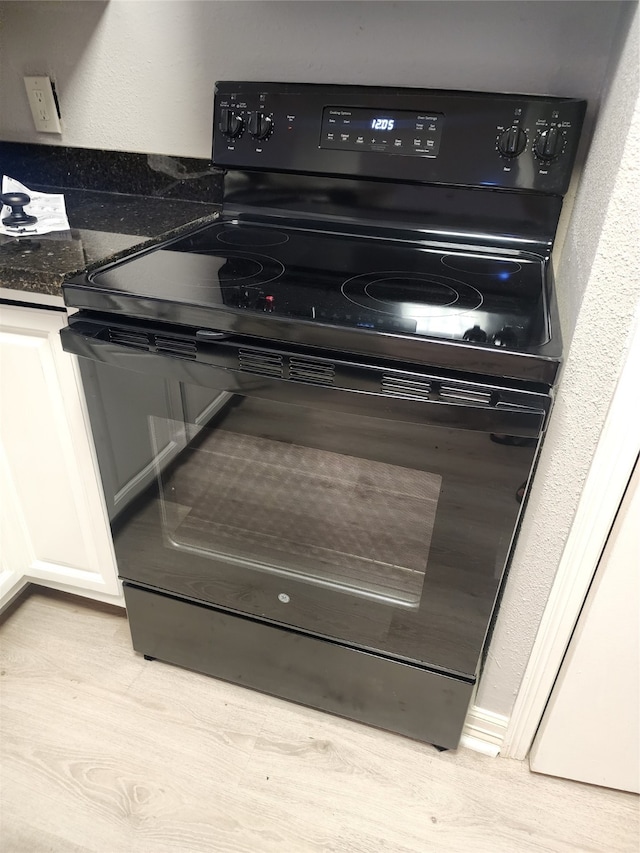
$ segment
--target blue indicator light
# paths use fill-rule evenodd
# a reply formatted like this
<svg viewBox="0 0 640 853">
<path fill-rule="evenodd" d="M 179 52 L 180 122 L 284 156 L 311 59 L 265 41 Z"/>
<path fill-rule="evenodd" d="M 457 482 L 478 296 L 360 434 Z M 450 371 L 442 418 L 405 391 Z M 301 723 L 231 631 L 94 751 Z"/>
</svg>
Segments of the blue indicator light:
<svg viewBox="0 0 640 853">
<path fill-rule="evenodd" d="M 360 322 L 356 324 L 356 325 L 360 327 L 367 328 L 375 328 L 374 324 L 372 323 L 366 323 Z"/>
<path fill-rule="evenodd" d="M 507 280 L 510 276 L 512 274 L 506 271 L 502 272 L 498 273 L 498 277 L 503 280 Z"/>
</svg>

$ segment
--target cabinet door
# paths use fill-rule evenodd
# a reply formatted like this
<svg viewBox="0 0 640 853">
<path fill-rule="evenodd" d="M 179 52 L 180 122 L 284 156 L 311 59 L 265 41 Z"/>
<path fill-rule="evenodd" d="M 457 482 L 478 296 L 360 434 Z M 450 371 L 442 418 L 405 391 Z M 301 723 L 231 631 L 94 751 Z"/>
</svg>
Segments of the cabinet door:
<svg viewBox="0 0 640 853">
<path fill-rule="evenodd" d="M 63 312 L 3 305 L 0 311 L 0 464 L 4 498 L 2 511 L 5 542 L 0 588 L 9 597 L 13 596 L 22 579 L 116 603 L 122 602 L 104 504 L 98 482 L 97 467 L 84 413 L 84 401 L 74 358 L 63 352 L 59 340 L 59 329 L 67 323 Z"/>
</svg>

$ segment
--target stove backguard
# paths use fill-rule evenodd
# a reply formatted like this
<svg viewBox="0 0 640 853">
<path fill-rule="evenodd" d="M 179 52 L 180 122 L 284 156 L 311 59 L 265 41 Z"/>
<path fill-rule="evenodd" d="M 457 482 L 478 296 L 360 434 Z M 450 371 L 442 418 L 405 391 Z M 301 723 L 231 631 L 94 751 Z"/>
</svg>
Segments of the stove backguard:
<svg viewBox="0 0 640 853">
<path fill-rule="evenodd" d="M 584 101 L 567 98 L 431 90 L 223 81 L 215 85 L 213 162 L 224 168 L 364 178 L 398 182 L 528 191 L 562 196 L 568 188 L 586 105 Z"/>
</svg>

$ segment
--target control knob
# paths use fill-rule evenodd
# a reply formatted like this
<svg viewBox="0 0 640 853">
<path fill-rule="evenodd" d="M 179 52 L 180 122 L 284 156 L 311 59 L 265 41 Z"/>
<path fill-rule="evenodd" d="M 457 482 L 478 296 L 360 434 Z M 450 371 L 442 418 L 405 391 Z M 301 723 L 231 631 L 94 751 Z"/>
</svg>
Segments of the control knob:
<svg viewBox="0 0 640 853">
<path fill-rule="evenodd" d="M 263 140 L 268 138 L 271 134 L 273 130 L 273 122 L 271 116 L 259 111 L 257 111 L 250 114 L 249 118 L 248 127 L 249 134 L 256 140 Z"/>
<path fill-rule="evenodd" d="M 505 326 L 492 336 L 491 341 L 495 346 L 503 348 L 512 348 L 516 346 L 518 342 L 518 337 L 514 329 L 509 326 Z"/>
<path fill-rule="evenodd" d="M 500 153 L 505 157 L 514 158 L 520 155 L 526 147 L 527 137 L 524 131 L 515 124 L 502 133 L 499 138 L 497 146 Z"/>
<path fill-rule="evenodd" d="M 536 156 L 542 160 L 547 162 L 551 161 L 557 157 L 562 153 L 564 144 L 564 136 L 560 130 L 556 127 L 551 127 L 541 132 L 536 141 L 534 148 Z"/>
<path fill-rule="evenodd" d="M 229 109 L 221 109 L 220 123 L 219 126 L 222 133 L 231 138 L 236 138 L 240 136 L 244 129 L 244 121 L 242 116 Z"/>
<path fill-rule="evenodd" d="M 487 333 L 477 324 L 463 333 L 463 340 L 468 341 L 475 342 L 479 342 L 483 343 L 487 341 Z"/>
</svg>

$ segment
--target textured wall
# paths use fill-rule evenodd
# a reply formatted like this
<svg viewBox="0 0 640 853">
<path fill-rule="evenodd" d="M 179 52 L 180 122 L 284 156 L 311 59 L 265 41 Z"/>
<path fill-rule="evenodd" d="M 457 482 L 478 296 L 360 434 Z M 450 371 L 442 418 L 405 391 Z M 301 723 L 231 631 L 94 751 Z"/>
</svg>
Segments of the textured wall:
<svg viewBox="0 0 640 853">
<path fill-rule="evenodd" d="M 210 156 L 213 82 L 219 78 L 377 84 L 538 92 L 588 98 L 593 103 L 599 96 L 620 4 L 614 2 L 272 2 L 10 2 L 0 3 L 0 137 L 5 139 L 200 157 Z M 62 138 L 34 132 L 22 81 L 24 75 L 48 74 L 55 80 L 60 99 L 64 130 Z"/>
<path fill-rule="evenodd" d="M 566 313 L 575 326 L 555 405 L 524 520 L 477 700 L 479 705 L 506 715 L 510 713 L 564 546 L 614 390 L 640 304 L 640 204 L 640 149 L 639 22 L 636 10 L 617 69 L 613 69 L 611 85 L 604 102 L 577 195 L 558 273 L 567 297 Z"/>
</svg>

